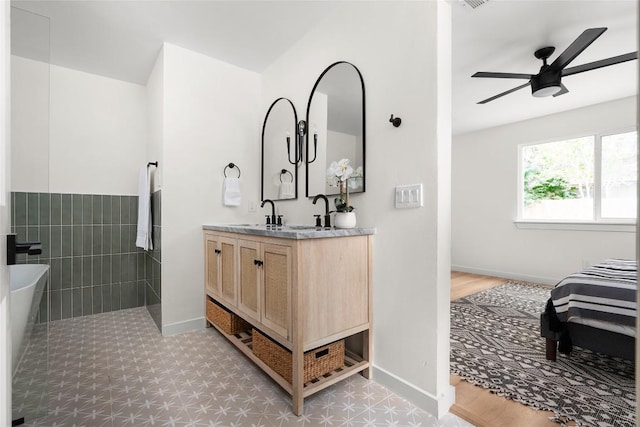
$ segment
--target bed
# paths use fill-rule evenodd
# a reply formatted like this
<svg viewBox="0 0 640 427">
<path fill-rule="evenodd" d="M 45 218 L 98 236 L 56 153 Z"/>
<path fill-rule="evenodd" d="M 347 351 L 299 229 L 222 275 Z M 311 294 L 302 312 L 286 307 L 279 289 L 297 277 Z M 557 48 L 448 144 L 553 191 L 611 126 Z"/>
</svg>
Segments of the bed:
<svg viewBox="0 0 640 427">
<path fill-rule="evenodd" d="M 637 262 L 633 260 L 617 259 L 608 260 L 566 277 L 553 288 L 545 310 L 540 319 L 541 334 L 546 340 L 546 359 L 556 361 L 557 351 L 569 355 L 574 345 L 600 353 L 633 361 L 635 354 L 637 278 Z"/>
</svg>

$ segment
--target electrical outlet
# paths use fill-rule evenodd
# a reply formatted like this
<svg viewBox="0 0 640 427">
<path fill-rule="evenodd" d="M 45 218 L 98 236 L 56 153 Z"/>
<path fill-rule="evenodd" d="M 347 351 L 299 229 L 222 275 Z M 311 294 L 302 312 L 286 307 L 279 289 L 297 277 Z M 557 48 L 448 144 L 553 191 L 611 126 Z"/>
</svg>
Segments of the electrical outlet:
<svg viewBox="0 0 640 427">
<path fill-rule="evenodd" d="M 254 201 L 249 201 L 248 208 L 248 212 L 251 213 L 255 213 L 256 211 L 256 202 Z"/>
</svg>

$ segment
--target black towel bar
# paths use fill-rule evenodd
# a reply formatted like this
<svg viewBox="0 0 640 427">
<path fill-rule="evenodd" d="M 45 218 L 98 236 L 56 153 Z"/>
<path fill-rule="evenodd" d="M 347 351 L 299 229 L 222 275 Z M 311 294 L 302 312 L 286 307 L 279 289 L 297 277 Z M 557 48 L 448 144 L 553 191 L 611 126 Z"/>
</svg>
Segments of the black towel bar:
<svg viewBox="0 0 640 427">
<path fill-rule="evenodd" d="M 293 174 L 289 171 L 286 169 L 282 169 L 280 175 L 280 179 L 281 183 L 283 182 L 282 177 L 282 175 L 287 174 L 289 174 L 291 177 L 291 182 L 293 182 L 294 178 Z"/>
<path fill-rule="evenodd" d="M 236 165 L 233 163 L 229 163 L 225 168 L 223 173 L 226 178 L 227 176 L 226 172 L 228 168 L 232 168 L 230 169 L 237 168 L 238 170 L 238 178 L 240 178 L 241 174 L 240 168 Z"/>
</svg>

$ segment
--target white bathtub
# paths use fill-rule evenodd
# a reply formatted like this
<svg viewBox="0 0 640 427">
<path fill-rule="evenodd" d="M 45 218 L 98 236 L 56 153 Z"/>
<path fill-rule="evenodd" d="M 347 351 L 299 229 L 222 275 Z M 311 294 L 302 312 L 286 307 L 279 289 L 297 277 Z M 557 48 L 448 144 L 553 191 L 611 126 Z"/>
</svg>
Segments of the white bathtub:
<svg viewBox="0 0 640 427">
<path fill-rule="evenodd" d="M 49 266 L 40 264 L 20 264 L 9 266 L 10 276 L 10 310 L 12 341 L 12 372 L 15 371 L 27 341 L 23 338 L 30 336 L 33 325 L 39 309 L 40 303 L 48 277 L 48 272 Z"/>
</svg>

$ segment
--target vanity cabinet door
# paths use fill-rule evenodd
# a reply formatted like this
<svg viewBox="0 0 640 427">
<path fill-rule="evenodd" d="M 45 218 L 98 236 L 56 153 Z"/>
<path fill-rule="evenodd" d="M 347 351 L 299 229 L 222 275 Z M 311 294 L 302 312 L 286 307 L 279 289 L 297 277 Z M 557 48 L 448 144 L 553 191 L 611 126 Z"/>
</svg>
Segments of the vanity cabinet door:
<svg viewBox="0 0 640 427">
<path fill-rule="evenodd" d="M 235 267 L 236 269 L 236 240 L 231 238 L 223 237 L 219 237 L 219 246 L 220 250 L 219 254 L 219 279 L 220 297 L 235 306 L 237 303 L 237 284 Z"/>
<path fill-rule="evenodd" d="M 262 275 L 261 298 L 262 302 L 260 314 L 262 323 L 276 332 L 286 339 L 290 339 L 290 325 L 291 314 L 290 309 L 292 273 L 292 264 L 291 247 L 264 243 L 262 247 L 261 259 L 263 260 L 262 271 Z"/>
<path fill-rule="evenodd" d="M 236 304 L 236 290 L 237 286 L 235 269 L 236 263 L 236 240 L 231 238 L 223 237 L 213 234 L 205 233 L 205 284 L 206 292 L 212 296 L 222 299 L 234 305 Z"/>
<path fill-rule="evenodd" d="M 259 290 L 260 284 L 260 271 L 259 267 L 260 255 L 260 244 L 254 241 L 238 240 L 239 262 L 238 280 L 239 288 L 238 309 L 257 321 L 260 321 L 260 294 Z"/>
<path fill-rule="evenodd" d="M 207 293 L 213 296 L 220 296 L 220 281 L 219 276 L 220 272 L 219 263 L 220 265 L 219 254 L 220 251 L 218 237 L 206 232 L 205 237 L 205 288 Z"/>
<path fill-rule="evenodd" d="M 239 293 L 238 298 L 238 310 L 275 332 L 285 339 L 290 339 L 290 300 L 292 273 L 291 258 L 291 247 L 246 240 L 238 240 L 239 263 L 238 284 Z"/>
</svg>

